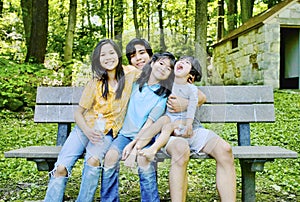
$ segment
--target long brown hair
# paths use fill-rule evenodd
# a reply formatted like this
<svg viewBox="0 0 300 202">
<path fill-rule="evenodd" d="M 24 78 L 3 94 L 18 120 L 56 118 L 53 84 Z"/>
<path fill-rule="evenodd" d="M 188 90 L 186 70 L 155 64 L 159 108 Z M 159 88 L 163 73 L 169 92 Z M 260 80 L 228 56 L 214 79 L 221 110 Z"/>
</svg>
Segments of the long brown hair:
<svg viewBox="0 0 300 202">
<path fill-rule="evenodd" d="M 119 60 L 118 65 L 117 63 L 115 78 L 116 79 L 118 83 L 118 87 L 116 91 L 116 99 L 120 99 L 121 98 L 125 83 L 124 70 L 123 72 L 122 61 L 122 54 L 119 47 L 118 46 L 113 40 L 109 39 L 103 39 L 98 43 L 93 52 L 92 59 L 92 70 L 93 78 L 102 81 L 102 98 L 103 96 L 106 100 L 107 99 L 108 89 L 108 76 L 107 71 L 100 63 L 100 54 L 102 46 L 106 44 L 111 44 L 118 56 Z"/>
</svg>

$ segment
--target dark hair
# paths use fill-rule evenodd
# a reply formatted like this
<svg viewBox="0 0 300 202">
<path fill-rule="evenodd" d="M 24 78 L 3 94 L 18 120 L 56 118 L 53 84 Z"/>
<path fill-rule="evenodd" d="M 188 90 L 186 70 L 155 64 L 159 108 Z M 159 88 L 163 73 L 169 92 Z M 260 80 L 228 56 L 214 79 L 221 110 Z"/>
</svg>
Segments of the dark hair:
<svg viewBox="0 0 300 202">
<path fill-rule="evenodd" d="M 191 63 L 192 69 L 191 67 L 190 73 L 193 77 L 194 75 L 194 81 L 201 81 L 202 75 L 202 68 L 199 61 L 197 60 L 199 59 L 197 59 L 192 56 L 183 56 L 179 58 L 179 60 L 183 60 L 183 59 L 187 60 Z"/>
<path fill-rule="evenodd" d="M 152 70 L 151 64 L 156 62 L 162 59 L 164 59 L 166 58 L 170 60 L 170 68 L 173 70 L 174 68 L 175 61 L 175 57 L 172 53 L 168 52 L 163 52 L 165 53 L 157 53 L 153 55 L 151 60 L 143 67 L 142 72 L 138 80 L 137 79 L 137 84 L 139 84 L 139 89 L 141 93 L 143 87 L 145 83 L 147 83 L 151 74 Z M 160 88 L 155 91 L 155 95 L 156 94 L 160 96 L 168 97 L 171 93 L 173 83 L 174 79 L 174 72 L 175 71 L 171 71 L 170 76 L 165 80 L 163 80 L 159 82 L 160 86 Z"/>
<path fill-rule="evenodd" d="M 124 73 L 122 65 L 122 54 L 119 47 L 118 46 L 113 40 L 109 39 L 102 39 L 96 46 L 93 52 L 92 57 L 92 69 L 93 79 L 98 79 L 96 80 L 102 81 L 102 98 L 103 96 L 106 100 L 107 99 L 108 89 L 108 80 L 107 69 L 103 68 L 100 62 L 100 54 L 102 46 L 106 44 L 111 44 L 118 56 L 119 60 L 118 64 L 117 64 L 115 77 L 118 82 L 118 87 L 116 91 L 116 99 L 120 99 L 121 98 L 125 83 Z"/>
<path fill-rule="evenodd" d="M 144 46 L 146 50 L 146 51 L 151 58 L 153 54 L 152 49 L 149 43 L 145 39 L 135 38 L 133 39 L 127 44 L 126 49 L 126 56 L 128 60 L 129 64 L 131 64 L 131 55 L 136 53 L 135 45 L 139 44 L 140 45 Z"/>
</svg>

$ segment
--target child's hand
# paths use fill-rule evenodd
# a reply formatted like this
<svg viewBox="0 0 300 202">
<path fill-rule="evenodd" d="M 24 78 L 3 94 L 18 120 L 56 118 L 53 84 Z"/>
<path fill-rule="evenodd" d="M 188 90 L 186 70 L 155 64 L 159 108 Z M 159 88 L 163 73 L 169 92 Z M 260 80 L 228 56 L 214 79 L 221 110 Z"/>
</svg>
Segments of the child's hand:
<svg viewBox="0 0 300 202">
<path fill-rule="evenodd" d="M 187 124 L 189 125 L 186 125 L 186 129 L 182 136 L 182 137 L 189 138 L 193 136 L 193 129 L 191 124 Z"/>
<path fill-rule="evenodd" d="M 132 150 L 132 147 L 128 147 L 130 146 L 128 144 L 124 149 L 122 153 L 122 160 L 123 160 L 127 159 L 130 154 Z"/>
<path fill-rule="evenodd" d="M 174 128 L 174 135 L 177 136 L 184 136 L 182 135 L 186 134 L 186 126 L 182 124 L 180 124 Z"/>
<path fill-rule="evenodd" d="M 126 145 L 122 153 L 122 160 L 125 160 L 127 157 L 128 159 L 128 157 L 132 150 L 135 145 L 136 141 L 137 140 L 135 140 L 131 141 L 128 145 Z"/>
<path fill-rule="evenodd" d="M 172 94 L 168 97 L 167 104 L 169 112 L 173 113 L 174 112 L 181 112 L 186 110 L 188 105 L 188 100 L 184 98 L 176 96 Z"/>
<path fill-rule="evenodd" d="M 84 133 L 90 141 L 94 144 L 101 142 L 103 139 L 103 135 L 101 132 L 100 134 L 98 133 L 93 129 L 90 128 L 85 131 L 84 132 Z"/>
</svg>

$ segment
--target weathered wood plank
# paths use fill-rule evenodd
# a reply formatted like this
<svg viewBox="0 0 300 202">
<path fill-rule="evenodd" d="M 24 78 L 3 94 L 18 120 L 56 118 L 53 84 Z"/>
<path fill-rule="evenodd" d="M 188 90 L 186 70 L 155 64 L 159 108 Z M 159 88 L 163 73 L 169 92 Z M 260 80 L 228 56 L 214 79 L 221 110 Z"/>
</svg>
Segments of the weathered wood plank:
<svg viewBox="0 0 300 202">
<path fill-rule="evenodd" d="M 207 99 L 207 103 L 273 103 L 274 101 L 273 90 L 272 86 L 199 86 L 199 89 L 206 95 Z"/>
<path fill-rule="evenodd" d="M 270 104 L 240 105 L 208 105 L 203 105 L 197 112 L 196 118 L 204 123 L 220 123 L 243 122 L 275 122 L 275 116 L 274 105 Z M 34 121 L 38 123 L 65 123 L 74 122 L 74 112 L 77 106 L 75 105 L 36 105 L 35 110 Z"/>
<path fill-rule="evenodd" d="M 275 122 L 275 113 L 273 104 L 256 104 L 252 105 L 247 105 L 202 105 L 196 115 L 197 119 L 204 123 L 220 123 L 241 122 Z"/>
<path fill-rule="evenodd" d="M 276 146 L 234 146 L 232 148 L 234 157 L 240 159 L 266 159 L 287 158 L 297 158 L 298 156 L 297 152 L 289 150 Z M 57 158 L 59 152 L 62 146 L 29 146 L 29 147 L 12 150 L 4 153 L 6 158 L 41 158 L 39 159 L 48 158 Z M 197 154 L 193 154 L 190 158 L 211 158 L 204 153 L 199 153 Z M 161 153 L 158 153 L 158 158 L 169 158 L 169 157 Z"/>
<path fill-rule="evenodd" d="M 76 109 L 79 106 L 75 105 L 36 105 L 35 107 L 34 118 L 34 122 L 39 123 L 72 123 L 75 121 L 74 118 L 74 113 Z"/>
<path fill-rule="evenodd" d="M 199 88 L 207 97 L 207 103 L 274 103 L 273 90 L 271 86 L 199 86 Z M 37 91 L 37 95 L 36 104 L 56 104 L 58 103 L 63 104 L 78 104 L 80 98 L 84 87 L 38 87 Z"/>
<path fill-rule="evenodd" d="M 83 87 L 39 87 L 38 86 L 37 91 L 36 103 L 39 104 L 78 104 L 83 90 Z"/>
</svg>

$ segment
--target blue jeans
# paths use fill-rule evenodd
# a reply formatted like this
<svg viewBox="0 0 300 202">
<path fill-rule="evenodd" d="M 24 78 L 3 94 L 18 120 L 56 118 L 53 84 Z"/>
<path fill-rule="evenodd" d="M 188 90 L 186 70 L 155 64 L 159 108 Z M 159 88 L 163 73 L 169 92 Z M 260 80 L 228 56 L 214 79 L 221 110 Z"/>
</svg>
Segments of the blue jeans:
<svg viewBox="0 0 300 202">
<path fill-rule="evenodd" d="M 120 134 L 119 134 L 117 138 L 113 141 L 111 145 L 110 150 L 116 150 L 119 154 L 117 163 L 111 167 L 108 168 L 104 167 L 102 171 L 101 196 L 101 202 L 116 202 L 120 201 L 119 196 L 118 188 L 119 184 L 119 165 L 121 158 L 122 152 L 125 146 L 133 140 Z M 160 202 L 158 191 L 156 177 L 156 173 L 154 163 L 150 163 L 147 168 L 143 168 L 139 167 L 138 172 L 139 172 L 141 192 L 141 201 L 146 202 Z"/>
<path fill-rule="evenodd" d="M 96 191 L 101 170 L 101 167 L 93 167 L 88 165 L 87 160 L 92 157 L 97 157 L 102 164 L 102 162 L 105 154 L 110 146 L 113 139 L 112 132 L 110 132 L 104 136 L 103 142 L 96 144 L 91 143 L 81 129 L 76 125 L 71 132 L 69 136 L 63 146 L 58 156 L 58 158 L 54 168 L 50 173 L 50 180 L 48 186 L 47 192 L 45 197 L 45 201 L 62 201 L 66 185 L 68 179 L 71 175 L 71 171 L 73 167 L 76 162 L 82 155 L 86 150 L 84 166 L 82 177 L 82 183 L 81 188 L 79 194 L 78 201 L 83 201 L 82 197 L 84 196 L 85 201 L 92 201 L 94 197 L 94 193 L 90 191 L 88 187 L 93 187 Z M 57 165 L 61 165 L 65 167 L 67 171 L 67 177 L 54 177 L 54 174 L 57 169 Z M 92 179 L 93 181 L 88 180 Z"/>
</svg>

